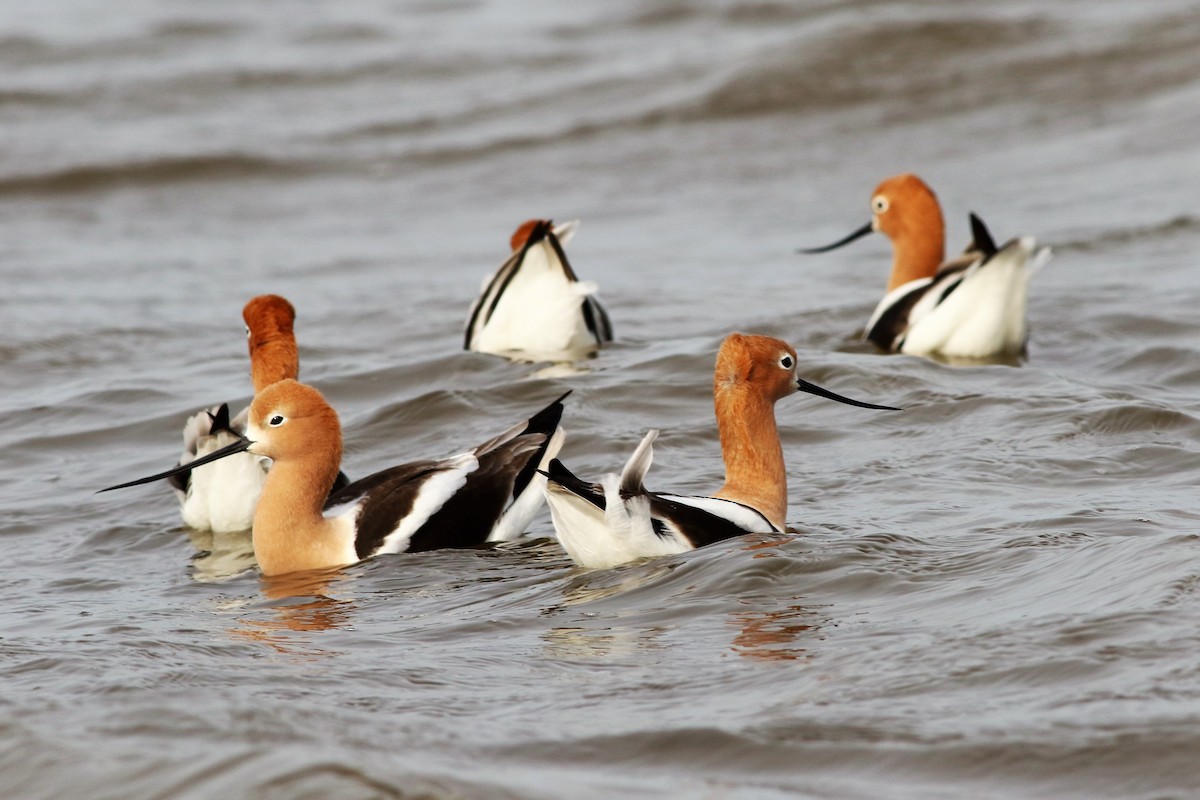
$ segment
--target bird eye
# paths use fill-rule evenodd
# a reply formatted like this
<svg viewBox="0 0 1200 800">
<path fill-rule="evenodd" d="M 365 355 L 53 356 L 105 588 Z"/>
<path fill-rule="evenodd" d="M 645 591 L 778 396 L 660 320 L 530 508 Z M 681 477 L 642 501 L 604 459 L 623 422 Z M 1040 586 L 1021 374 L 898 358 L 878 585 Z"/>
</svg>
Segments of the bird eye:
<svg viewBox="0 0 1200 800">
<path fill-rule="evenodd" d="M 245 328 L 246 338 L 250 338 L 251 334 L 251 330 L 247 325 Z"/>
<path fill-rule="evenodd" d="M 889 203 L 886 197 L 882 195 L 878 195 L 872 199 L 872 208 L 875 214 L 881 214 L 887 211 L 889 207 Z"/>
<path fill-rule="evenodd" d="M 779 362 L 781 367 L 785 369 L 791 369 L 794 365 L 794 359 L 789 355 L 785 355 L 781 357 Z"/>
<path fill-rule="evenodd" d="M 278 414 L 271 417 L 268 424 L 273 427 L 277 427 L 281 425 L 285 422 L 285 417 Z"/>
</svg>

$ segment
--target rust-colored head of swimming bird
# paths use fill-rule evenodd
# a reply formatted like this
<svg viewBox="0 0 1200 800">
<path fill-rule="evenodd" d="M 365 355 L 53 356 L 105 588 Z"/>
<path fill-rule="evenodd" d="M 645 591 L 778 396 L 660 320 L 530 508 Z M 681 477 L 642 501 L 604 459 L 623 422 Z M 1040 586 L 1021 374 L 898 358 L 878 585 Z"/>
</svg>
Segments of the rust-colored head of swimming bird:
<svg viewBox="0 0 1200 800">
<path fill-rule="evenodd" d="M 277 295 L 261 295 L 250 300 L 243 309 L 243 317 L 247 326 L 248 346 L 251 364 L 251 376 L 256 394 L 272 384 L 288 378 L 297 379 L 299 374 L 299 361 L 293 326 L 296 312 L 289 301 Z"/>
<path fill-rule="evenodd" d="M 520 250 L 525 245 L 535 228 L 541 225 L 552 226 L 552 221 L 548 220 L 530 219 L 521 224 L 512 235 L 510 241 L 512 251 Z"/>
<path fill-rule="evenodd" d="M 875 189 L 871 200 L 872 218 L 870 222 L 834 243 L 820 247 L 801 249 L 797 252 L 812 254 L 830 252 L 875 231 L 880 231 L 891 239 L 893 246 L 893 267 L 888 286 L 888 292 L 913 280 L 934 276 L 944 257 L 944 222 L 938 201 L 932 190 L 915 174 L 903 174 L 886 179 Z"/>
<path fill-rule="evenodd" d="M 889 291 L 912 280 L 933 276 L 944 259 L 944 222 L 939 203 L 932 189 L 914 174 L 907 173 L 886 179 L 874 191 L 871 198 L 872 228 L 887 235 L 893 243 L 894 255 L 893 269 L 888 287 Z"/>
<path fill-rule="evenodd" d="M 782 451 L 775 420 L 774 405 L 777 400 L 797 391 L 796 352 L 786 342 L 766 336 L 732 333 L 724 340 L 719 350 L 714 371 L 714 403 L 726 474 L 725 484 L 715 496 L 748 505 L 760 511 L 777 529 L 783 529 L 787 505 L 787 481 Z"/>
<path fill-rule="evenodd" d="M 806 381 L 797 375 L 797 353 L 787 342 L 771 337 L 733 333 L 724 340 L 718 353 L 714 373 L 714 403 L 726 472 L 726 482 L 715 497 L 737 501 L 757 509 L 779 530 L 783 530 L 787 504 L 787 478 L 774 410 L 776 400 L 801 391 L 854 406 L 878 409 L 892 408 L 848 398 Z"/>
<path fill-rule="evenodd" d="M 785 341 L 767 336 L 732 333 L 723 342 L 718 352 L 714 374 L 714 394 L 718 395 L 732 391 L 751 391 L 773 402 L 797 391 L 796 367 L 797 357 L 795 350 Z"/>
<path fill-rule="evenodd" d="M 250 408 L 246 437 L 255 443 L 248 449 L 254 454 L 270 457 L 278 463 L 309 458 L 315 453 L 332 465 L 331 475 L 335 476 L 341 462 L 343 444 L 340 423 L 337 413 L 318 390 L 293 379 L 284 379 L 268 386 L 256 394 Z"/>
</svg>

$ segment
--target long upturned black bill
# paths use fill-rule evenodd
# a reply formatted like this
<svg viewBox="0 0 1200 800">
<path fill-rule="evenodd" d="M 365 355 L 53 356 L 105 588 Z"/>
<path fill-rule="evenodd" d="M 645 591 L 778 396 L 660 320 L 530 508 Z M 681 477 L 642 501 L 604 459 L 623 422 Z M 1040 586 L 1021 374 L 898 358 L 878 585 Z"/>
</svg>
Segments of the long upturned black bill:
<svg viewBox="0 0 1200 800">
<path fill-rule="evenodd" d="M 896 407 L 868 403 L 848 398 L 797 377 L 797 385 L 799 390 L 850 405 L 869 409 L 902 411 Z"/>
<path fill-rule="evenodd" d="M 254 443 L 245 437 L 236 442 L 202 457 L 196 459 L 186 464 L 179 465 L 161 473 L 101 489 L 96 493 L 101 493 L 148 483 L 167 478 L 184 471 L 194 469 L 203 465 L 237 453 L 245 452 Z"/>
<path fill-rule="evenodd" d="M 796 253 L 807 254 L 814 254 L 827 252 L 838 248 L 853 241 L 869 234 L 873 231 L 872 223 L 869 222 L 837 242 L 824 246 L 815 248 L 797 249 Z"/>
</svg>

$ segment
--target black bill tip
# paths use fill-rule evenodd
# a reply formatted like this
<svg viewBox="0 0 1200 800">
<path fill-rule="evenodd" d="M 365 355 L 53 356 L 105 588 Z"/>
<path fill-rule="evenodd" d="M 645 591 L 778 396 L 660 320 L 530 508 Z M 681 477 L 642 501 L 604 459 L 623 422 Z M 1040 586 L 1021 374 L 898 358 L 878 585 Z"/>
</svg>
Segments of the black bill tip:
<svg viewBox="0 0 1200 800">
<path fill-rule="evenodd" d="M 873 227 L 870 221 L 863 226 L 845 237 L 831 244 L 822 247 L 798 249 L 796 252 L 802 254 L 815 254 L 827 252 L 838 248 L 873 232 Z"/>
<path fill-rule="evenodd" d="M 188 463 L 176 466 L 163 472 L 105 488 L 97 491 L 96 493 L 101 493 L 149 483 L 167 478 L 184 471 L 191 470 L 203 465 L 237 453 L 246 452 L 253 442 L 245 437 L 234 443 Z"/>
<path fill-rule="evenodd" d="M 797 382 L 798 390 L 853 406 L 864 408 L 880 410 L 890 410 L 901 411 L 901 408 L 869 403 L 852 399 L 838 394 L 798 377 Z"/>
</svg>

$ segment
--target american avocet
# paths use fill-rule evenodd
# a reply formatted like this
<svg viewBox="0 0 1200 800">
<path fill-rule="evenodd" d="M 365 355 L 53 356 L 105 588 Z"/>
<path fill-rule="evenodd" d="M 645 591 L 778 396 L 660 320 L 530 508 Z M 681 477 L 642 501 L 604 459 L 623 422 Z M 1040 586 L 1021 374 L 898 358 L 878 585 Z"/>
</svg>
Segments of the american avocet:
<svg viewBox="0 0 1200 800">
<path fill-rule="evenodd" d="M 870 318 L 863 336 L 885 350 L 920 355 L 939 355 L 964 358 L 988 358 L 1024 354 L 1028 335 L 1026 317 L 1027 289 L 1030 276 L 1050 258 L 1048 248 L 1037 248 L 1033 237 L 1016 238 L 998 248 L 979 217 L 970 214 L 973 241 L 961 256 L 944 262 L 944 220 L 935 193 L 917 175 L 905 174 L 886 179 L 876 188 L 871 201 L 872 221 L 832 245 L 799 251 L 806 253 L 827 252 L 877 230 L 891 238 L 894 254 L 892 271 L 886 294 Z"/>
<path fill-rule="evenodd" d="M 182 470 L 169 479 L 180 501 L 183 522 L 190 527 L 201 531 L 229 532 L 250 530 L 266 474 L 266 466 L 260 457 L 246 453 L 210 465 Z M 294 330 L 295 310 L 290 302 L 278 295 L 261 295 L 251 299 L 243 308 L 248 344 L 251 377 L 255 393 L 280 380 L 298 377 L 299 363 Z M 183 427 L 184 449 L 179 462 L 179 467 L 189 467 L 198 459 L 238 441 L 245 429 L 248 407 L 231 421 L 228 405 L 222 404 L 191 417 Z M 349 481 L 339 473 L 339 485 L 343 486 Z"/>
<path fill-rule="evenodd" d="M 469 451 L 445 458 L 417 461 L 385 469 L 330 494 L 342 456 L 342 435 L 337 413 L 315 389 L 287 378 L 257 393 L 250 407 L 246 437 L 195 462 L 200 464 L 247 452 L 273 460 L 254 517 L 252 538 L 256 559 L 265 576 L 342 566 L 382 554 L 476 545 L 516 538 L 523 533 L 542 503 L 545 480 L 539 472 L 560 449 L 564 435 L 559 425 L 565 394 L 534 416 Z M 102 490 L 108 491 L 167 478 L 177 469 Z"/>
<path fill-rule="evenodd" d="M 555 227 L 550 220 L 528 220 L 511 237 L 512 256 L 489 278 L 485 279 L 481 293 L 472 306 L 466 328 L 464 349 L 508 356 L 553 360 L 570 359 L 593 351 L 602 344 L 613 339 L 609 316 L 595 295 L 596 284 L 578 280 L 562 248 L 578 227 L 578 219 Z"/>
<path fill-rule="evenodd" d="M 597 486 L 580 480 L 556 459 L 550 464 L 546 494 L 558 540 L 578 565 L 601 569 L 641 558 L 677 553 L 750 532 L 784 532 L 788 498 L 786 470 L 774 412 L 774 402 L 799 390 L 864 408 L 899 410 L 846 398 L 798 378 L 796 350 L 780 339 L 735 333 L 725 339 L 717 356 L 714 377 L 715 408 L 726 473 L 725 485 L 714 495 L 701 497 L 648 492 L 642 483 L 652 461 L 652 444 L 658 432 L 649 430 L 619 475 L 607 474 Z"/>
</svg>

